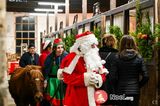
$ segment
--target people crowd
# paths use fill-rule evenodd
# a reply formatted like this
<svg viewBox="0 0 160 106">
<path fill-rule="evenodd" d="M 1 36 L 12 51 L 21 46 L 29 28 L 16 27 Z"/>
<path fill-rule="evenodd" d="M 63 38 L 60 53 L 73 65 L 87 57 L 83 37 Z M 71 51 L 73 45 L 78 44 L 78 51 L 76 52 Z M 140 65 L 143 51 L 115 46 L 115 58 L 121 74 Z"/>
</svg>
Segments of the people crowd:
<svg viewBox="0 0 160 106">
<path fill-rule="evenodd" d="M 50 102 L 54 106 L 95 106 L 99 105 L 103 106 L 138 106 L 139 102 L 140 92 L 140 88 L 146 84 L 149 79 L 148 71 L 147 71 L 145 63 L 142 57 L 139 53 L 133 36 L 128 35 L 124 35 L 121 39 L 117 47 L 117 40 L 115 36 L 111 34 L 104 34 L 102 40 L 102 47 L 98 49 L 98 40 L 92 32 L 87 31 L 83 33 L 75 35 L 75 42 L 71 48 L 70 46 L 70 51 L 65 51 L 65 45 L 61 38 L 57 38 L 52 41 L 47 39 L 42 45 L 42 51 L 40 57 L 35 51 L 35 47 L 32 43 L 28 47 L 28 52 L 24 53 L 20 59 L 19 66 L 24 67 L 27 65 L 39 65 L 43 67 L 42 73 L 45 79 L 44 84 L 44 99 Z M 108 94 L 108 100 L 102 101 L 102 103 L 98 104 L 96 100 L 95 93 L 98 89 L 103 90 Z M 117 99 L 116 96 L 126 97 L 123 99 Z M 43 103 L 42 106 L 48 106 L 47 104 Z M 128 97 L 130 99 L 124 99 Z M 103 98 L 103 95 L 100 96 Z"/>
</svg>

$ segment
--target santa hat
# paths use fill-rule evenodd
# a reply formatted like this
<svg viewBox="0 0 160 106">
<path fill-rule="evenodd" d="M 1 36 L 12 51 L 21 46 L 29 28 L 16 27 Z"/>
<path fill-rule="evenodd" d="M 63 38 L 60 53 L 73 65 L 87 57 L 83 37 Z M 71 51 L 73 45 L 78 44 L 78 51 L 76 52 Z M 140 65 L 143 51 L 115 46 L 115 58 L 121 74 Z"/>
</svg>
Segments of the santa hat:
<svg viewBox="0 0 160 106">
<path fill-rule="evenodd" d="M 98 44 L 98 41 L 94 34 L 91 32 L 87 31 L 81 34 L 76 35 L 76 40 L 74 44 L 70 49 L 70 52 L 75 52 L 72 54 L 75 54 L 75 56 L 73 56 L 72 60 L 68 66 L 68 67 L 65 71 L 64 69 L 64 73 L 66 70 L 66 73 L 71 74 L 73 71 L 80 57 L 84 55 L 79 51 L 78 50 L 78 49 L 81 45 L 85 43 L 90 45 L 94 43 L 97 44 Z M 70 58 L 69 55 L 68 57 Z M 59 76 L 58 77 L 59 79 Z"/>
<path fill-rule="evenodd" d="M 61 38 L 57 38 L 54 40 L 53 47 L 55 47 L 59 45 L 63 45 L 64 47 L 64 44 Z"/>
<path fill-rule="evenodd" d="M 88 31 L 85 32 L 81 34 L 76 35 L 76 40 L 74 44 L 70 49 L 70 52 L 76 52 L 81 44 L 87 43 L 85 44 L 89 43 L 87 44 L 93 44 L 93 43 L 97 45 L 98 45 L 98 41 L 94 34 L 92 32 Z"/>
<path fill-rule="evenodd" d="M 47 48 L 46 47 L 50 44 L 51 44 L 51 41 L 49 40 L 47 40 L 42 44 L 43 50 Z"/>
<path fill-rule="evenodd" d="M 87 31 L 81 34 L 76 35 L 76 42 L 82 43 L 87 42 L 93 42 L 97 44 L 97 42 L 98 44 L 97 39 L 93 33 L 89 31 Z"/>
</svg>

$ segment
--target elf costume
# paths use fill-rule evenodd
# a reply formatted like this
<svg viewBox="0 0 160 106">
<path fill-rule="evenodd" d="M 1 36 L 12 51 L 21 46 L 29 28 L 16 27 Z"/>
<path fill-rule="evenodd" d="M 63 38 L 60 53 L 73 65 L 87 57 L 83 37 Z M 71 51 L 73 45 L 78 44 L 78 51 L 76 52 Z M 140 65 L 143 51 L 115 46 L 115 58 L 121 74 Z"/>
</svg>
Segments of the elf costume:
<svg viewBox="0 0 160 106">
<path fill-rule="evenodd" d="M 45 95 L 44 95 L 47 100 L 52 102 L 51 103 L 55 106 L 63 106 L 63 101 L 65 90 L 65 85 L 62 80 L 57 79 L 57 71 L 63 58 L 67 55 L 67 52 L 64 51 L 60 56 L 56 56 L 56 52 L 54 49 L 53 52 L 49 55 L 45 61 L 44 68 L 45 68 L 44 70 L 44 74 L 45 78 L 47 81 L 47 87 L 45 89 Z M 55 39 L 54 42 L 53 46 L 55 46 L 52 48 L 55 48 L 55 50 L 58 45 L 63 45 L 64 47 L 64 44 L 61 39 L 57 38 L 59 39 Z"/>
</svg>

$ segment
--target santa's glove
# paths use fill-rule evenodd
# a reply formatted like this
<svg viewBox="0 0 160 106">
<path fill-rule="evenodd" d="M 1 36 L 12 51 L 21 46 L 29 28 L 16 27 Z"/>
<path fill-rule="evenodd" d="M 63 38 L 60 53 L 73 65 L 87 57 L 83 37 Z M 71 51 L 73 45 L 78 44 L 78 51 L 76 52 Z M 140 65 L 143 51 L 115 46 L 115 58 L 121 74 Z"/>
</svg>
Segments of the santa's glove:
<svg viewBox="0 0 160 106">
<path fill-rule="evenodd" d="M 95 86 L 96 88 L 100 88 L 101 87 L 103 83 L 102 78 L 100 74 L 92 73 L 89 83 L 91 83 L 89 84 Z"/>
<path fill-rule="evenodd" d="M 85 86 L 90 86 L 90 82 L 91 76 L 94 76 L 92 74 L 94 73 L 92 72 L 85 72 L 84 75 L 84 82 Z"/>
<path fill-rule="evenodd" d="M 63 69 L 58 69 L 57 76 L 57 77 L 59 80 L 63 80 Z"/>
</svg>

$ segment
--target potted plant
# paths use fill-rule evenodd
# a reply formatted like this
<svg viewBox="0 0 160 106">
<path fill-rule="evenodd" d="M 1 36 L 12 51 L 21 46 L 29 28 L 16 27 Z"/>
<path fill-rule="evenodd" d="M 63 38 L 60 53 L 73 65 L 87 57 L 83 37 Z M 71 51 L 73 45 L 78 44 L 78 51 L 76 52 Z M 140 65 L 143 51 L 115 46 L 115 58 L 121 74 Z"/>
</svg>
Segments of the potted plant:
<svg viewBox="0 0 160 106">
<path fill-rule="evenodd" d="M 117 43 L 119 43 L 116 45 L 119 45 L 120 39 L 121 39 L 123 35 L 121 30 L 120 27 L 119 27 L 115 25 L 116 26 L 109 26 L 109 33 L 115 35 L 116 39 L 117 39 Z"/>
<path fill-rule="evenodd" d="M 154 48 L 156 44 L 155 40 L 156 38 L 156 37 L 160 36 L 159 34 L 160 32 L 160 26 L 156 26 L 156 33 L 152 33 L 151 28 L 151 24 L 148 10 L 145 15 L 145 18 L 144 17 L 145 21 L 143 20 L 142 22 L 142 20 L 143 14 L 141 13 L 140 9 L 139 0 L 137 0 L 136 9 L 136 32 L 131 34 L 136 38 L 136 40 L 139 51 L 143 58 L 147 61 L 149 60 L 150 61 L 152 60 Z"/>
<path fill-rule="evenodd" d="M 159 38 L 160 38 L 160 24 L 156 24 L 155 27 L 154 35 L 155 39 L 156 37 Z M 157 41 L 155 44 L 156 47 L 160 47 L 160 40 L 159 42 L 157 38 Z"/>
<path fill-rule="evenodd" d="M 101 42 L 101 29 L 102 28 L 98 27 L 96 29 L 95 28 L 93 32 L 98 40 L 98 42 Z"/>
<path fill-rule="evenodd" d="M 66 51 L 69 52 L 71 46 L 74 44 L 75 40 L 75 36 L 72 34 L 68 35 L 67 34 L 66 38 L 63 38 L 63 40 L 65 44 Z"/>
</svg>

